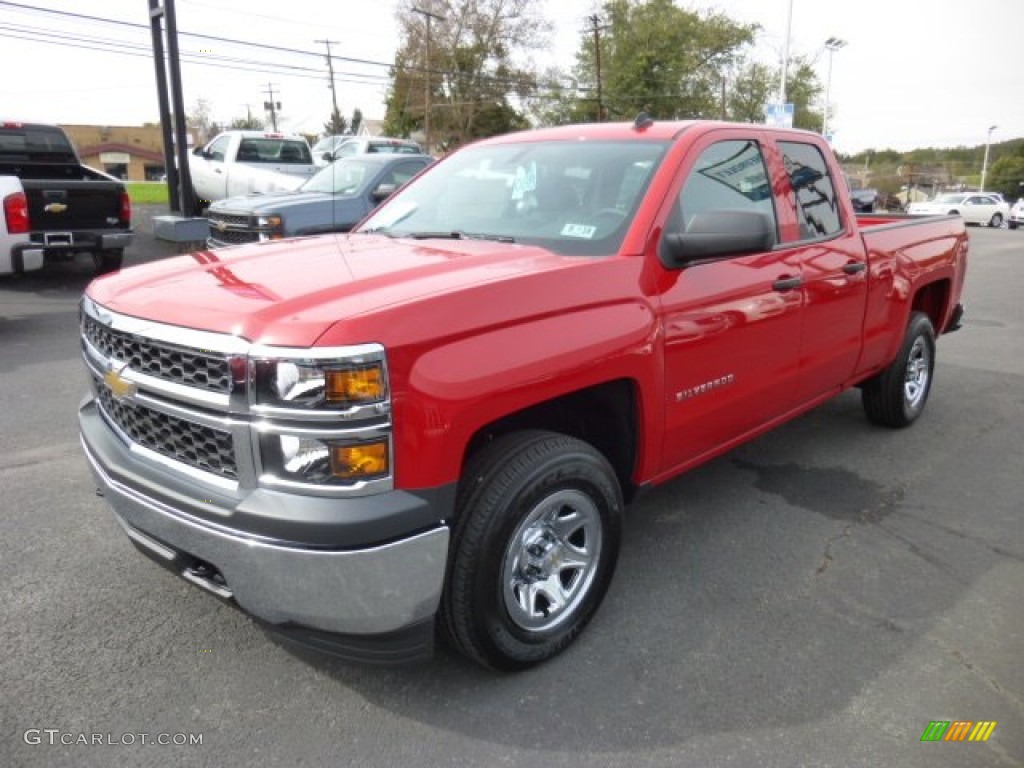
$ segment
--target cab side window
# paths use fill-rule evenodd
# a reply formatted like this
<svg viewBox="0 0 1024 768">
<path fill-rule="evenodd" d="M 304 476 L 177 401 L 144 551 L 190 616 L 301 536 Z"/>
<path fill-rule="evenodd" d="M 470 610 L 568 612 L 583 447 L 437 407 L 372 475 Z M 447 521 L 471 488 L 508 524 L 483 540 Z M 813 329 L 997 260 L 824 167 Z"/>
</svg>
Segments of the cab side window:
<svg viewBox="0 0 1024 768">
<path fill-rule="evenodd" d="M 801 240 L 806 240 L 832 237 L 843 230 L 835 186 L 824 157 L 817 146 L 799 142 L 780 142 L 779 147 L 783 154 L 784 164 L 796 197 L 796 210 Z"/>
<path fill-rule="evenodd" d="M 209 145 L 208 149 L 209 159 L 211 160 L 223 162 L 229 145 L 231 140 L 231 136 L 222 136 Z"/>
<path fill-rule="evenodd" d="M 696 215 L 709 212 L 744 211 L 760 213 L 769 220 L 772 231 L 778 232 L 772 192 L 760 146 L 753 140 L 730 140 L 716 143 L 703 150 L 680 192 L 678 205 L 668 225 L 670 229 L 687 232 Z"/>
</svg>

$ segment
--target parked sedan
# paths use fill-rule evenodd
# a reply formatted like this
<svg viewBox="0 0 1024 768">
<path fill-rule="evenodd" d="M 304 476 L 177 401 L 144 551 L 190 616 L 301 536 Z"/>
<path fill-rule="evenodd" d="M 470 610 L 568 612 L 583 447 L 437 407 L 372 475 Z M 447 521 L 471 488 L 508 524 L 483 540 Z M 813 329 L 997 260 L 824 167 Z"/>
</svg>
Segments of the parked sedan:
<svg viewBox="0 0 1024 768">
<path fill-rule="evenodd" d="M 333 135 L 320 140 L 313 148 L 314 161 L 319 165 L 326 165 L 341 158 L 357 154 L 370 154 L 374 153 L 391 154 L 422 154 L 423 150 L 419 144 L 411 140 L 387 137 L 359 137 L 343 135 Z"/>
<path fill-rule="evenodd" d="M 263 195 L 245 195 L 216 202 L 209 207 L 210 234 L 206 244 L 211 248 L 311 234 L 348 231 L 394 191 L 432 162 L 433 158 L 426 155 L 390 154 L 370 154 L 344 158 L 322 169 L 295 191 Z"/>
<path fill-rule="evenodd" d="M 979 193 L 960 193 L 958 194 L 943 194 L 928 202 L 911 203 L 906 211 L 909 215 L 957 214 L 963 217 L 966 223 L 999 227 L 1008 218 L 1009 206 L 1000 199 L 991 195 Z"/>
</svg>

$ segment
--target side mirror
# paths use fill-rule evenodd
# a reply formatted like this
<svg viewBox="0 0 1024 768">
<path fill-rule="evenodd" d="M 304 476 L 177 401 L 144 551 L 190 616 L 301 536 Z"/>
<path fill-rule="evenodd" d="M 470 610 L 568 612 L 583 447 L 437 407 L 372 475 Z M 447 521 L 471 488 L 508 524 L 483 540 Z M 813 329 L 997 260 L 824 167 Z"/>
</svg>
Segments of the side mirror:
<svg viewBox="0 0 1024 768">
<path fill-rule="evenodd" d="M 331 162 L 335 159 L 332 152 L 324 152 L 322 155 L 322 159 L 327 162 Z"/>
<path fill-rule="evenodd" d="M 382 183 L 375 188 L 371 194 L 372 199 L 378 204 L 387 198 L 395 192 L 397 188 L 397 184 Z"/>
<path fill-rule="evenodd" d="M 197 156 L 206 157 L 206 154 L 204 148 L 200 146 L 193 149 L 192 154 Z"/>
<path fill-rule="evenodd" d="M 659 258 L 667 268 L 679 268 L 698 262 L 731 256 L 770 251 L 775 244 L 775 232 L 770 219 L 766 214 L 749 211 L 726 211 L 699 212 L 693 216 L 684 232 L 667 232 L 663 237 L 659 250 Z"/>
</svg>

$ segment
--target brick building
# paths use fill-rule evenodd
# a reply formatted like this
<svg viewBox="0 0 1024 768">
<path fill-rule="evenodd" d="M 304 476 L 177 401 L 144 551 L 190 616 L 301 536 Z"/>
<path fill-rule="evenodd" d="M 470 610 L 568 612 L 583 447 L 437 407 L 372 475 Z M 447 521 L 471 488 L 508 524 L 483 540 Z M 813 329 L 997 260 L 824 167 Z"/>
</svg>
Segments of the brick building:
<svg viewBox="0 0 1024 768">
<path fill-rule="evenodd" d="M 108 126 L 62 125 L 75 147 L 83 163 L 125 180 L 136 181 L 158 180 L 165 173 L 162 132 L 159 124 L 146 124 L 142 126 Z M 189 146 L 194 141 L 190 133 Z"/>
</svg>

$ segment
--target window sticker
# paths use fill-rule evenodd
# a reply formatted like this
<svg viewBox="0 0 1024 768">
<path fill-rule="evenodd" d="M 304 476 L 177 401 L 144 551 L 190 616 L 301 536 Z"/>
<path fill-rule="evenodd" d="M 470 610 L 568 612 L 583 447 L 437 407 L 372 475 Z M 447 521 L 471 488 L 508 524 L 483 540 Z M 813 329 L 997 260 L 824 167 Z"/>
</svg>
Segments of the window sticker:
<svg viewBox="0 0 1024 768">
<path fill-rule="evenodd" d="M 573 237 L 587 239 L 592 239 L 597 229 L 595 226 L 571 223 L 567 223 L 562 229 L 560 235 L 567 237 Z"/>
<path fill-rule="evenodd" d="M 530 162 L 528 169 L 521 166 L 517 167 L 511 197 L 512 200 L 521 200 L 526 192 L 531 192 L 535 191 L 537 183 L 537 168 L 535 162 Z"/>
</svg>

